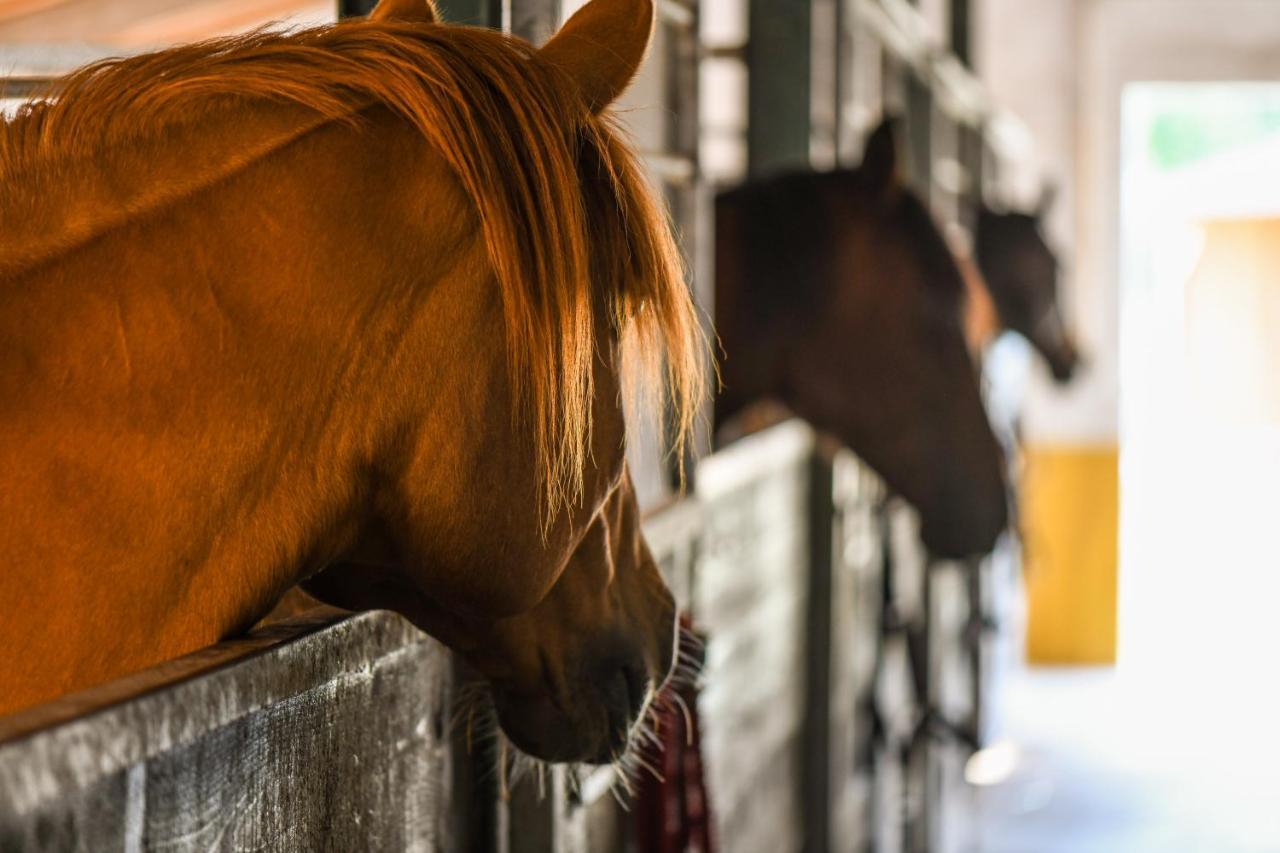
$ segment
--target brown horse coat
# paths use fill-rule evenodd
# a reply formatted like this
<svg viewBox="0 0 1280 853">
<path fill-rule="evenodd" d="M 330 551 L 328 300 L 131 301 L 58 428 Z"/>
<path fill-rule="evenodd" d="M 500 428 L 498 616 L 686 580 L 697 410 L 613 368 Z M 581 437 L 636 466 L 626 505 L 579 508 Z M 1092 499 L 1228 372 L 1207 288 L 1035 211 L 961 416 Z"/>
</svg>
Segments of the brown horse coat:
<svg viewBox="0 0 1280 853">
<path fill-rule="evenodd" d="M 1002 455 L 988 423 L 962 324 L 965 287 L 957 262 L 924 205 L 900 182 L 893 126 L 886 121 L 870 138 L 860 169 L 782 175 L 758 180 L 721 195 L 717 201 L 716 319 L 724 353 L 722 372 L 725 389 L 716 406 L 717 426 L 724 425 L 761 400 L 774 399 L 853 449 L 920 512 L 924 541 L 937 555 L 962 557 L 991 550 L 1007 519 Z"/>
<path fill-rule="evenodd" d="M 72 75 L 57 101 L 33 105 L 0 129 L 0 543 L 6 562 L 0 573 L 0 711 L 16 709 L 200 647 L 252 625 L 290 585 L 312 576 L 333 604 L 397 608 L 471 657 L 491 679 L 504 723 L 520 745 L 548 758 L 607 758 L 672 660 L 673 606 L 642 541 L 624 468 L 620 382 L 665 363 L 679 423 L 687 427 L 700 395 L 701 343 L 673 240 L 630 152 L 598 113 L 627 83 L 643 55 L 654 16 L 649 0 L 594 0 L 542 51 L 492 32 L 436 25 L 428 4 L 389 0 L 372 19 L 285 36 L 260 34 L 100 64 Z"/>
</svg>

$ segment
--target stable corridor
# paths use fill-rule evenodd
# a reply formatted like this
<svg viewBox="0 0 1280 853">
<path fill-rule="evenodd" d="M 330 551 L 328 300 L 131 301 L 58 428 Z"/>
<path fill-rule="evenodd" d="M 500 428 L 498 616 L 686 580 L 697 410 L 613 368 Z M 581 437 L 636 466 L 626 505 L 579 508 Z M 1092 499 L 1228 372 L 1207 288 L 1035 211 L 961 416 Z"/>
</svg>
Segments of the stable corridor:
<svg viewBox="0 0 1280 853">
<path fill-rule="evenodd" d="M 975 823 L 969 849 L 973 853 L 1261 853 L 1280 850 L 1280 729 L 1276 708 L 1229 701 L 1231 692 L 1205 691 L 1202 681 L 1156 682 L 1113 668 L 1043 668 L 1011 672 L 1001 696 L 995 750 L 1010 773 L 1002 783 L 974 789 Z"/>
</svg>

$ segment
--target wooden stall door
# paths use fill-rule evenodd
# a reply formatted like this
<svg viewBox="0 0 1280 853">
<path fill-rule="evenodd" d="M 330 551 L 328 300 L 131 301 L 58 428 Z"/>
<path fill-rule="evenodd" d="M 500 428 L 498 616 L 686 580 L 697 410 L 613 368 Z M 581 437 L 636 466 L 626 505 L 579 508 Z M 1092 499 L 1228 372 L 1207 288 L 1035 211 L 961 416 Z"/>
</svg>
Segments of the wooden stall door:
<svg viewBox="0 0 1280 853">
<path fill-rule="evenodd" d="M 350 616 L 326 609 L 313 616 L 285 622 L 106 685 L 0 720 L 0 850 L 26 853 L 121 850 L 398 851 L 452 851 L 471 848 L 465 759 L 449 738 L 454 666 L 449 652 L 396 615 L 379 611 Z"/>
</svg>

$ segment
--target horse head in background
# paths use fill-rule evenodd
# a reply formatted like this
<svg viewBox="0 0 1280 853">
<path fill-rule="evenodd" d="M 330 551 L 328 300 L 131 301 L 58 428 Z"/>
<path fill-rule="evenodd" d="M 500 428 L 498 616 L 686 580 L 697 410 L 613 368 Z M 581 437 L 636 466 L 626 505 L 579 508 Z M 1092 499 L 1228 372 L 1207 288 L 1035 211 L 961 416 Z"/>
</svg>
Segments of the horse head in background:
<svg viewBox="0 0 1280 853">
<path fill-rule="evenodd" d="M 93 65 L 68 77 L 57 100 L 29 104 L 0 133 L 0 548 L 6 559 L 0 578 L 0 712 L 22 708 L 197 649 L 248 628 L 295 582 L 335 605 L 396 609 L 461 652 L 490 680 L 500 721 L 516 745 L 544 759 L 600 761 L 616 756 L 647 699 L 672 668 L 675 606 L 642 539 L 624 456 L 623 386 L 648 379 L 664 384 L 682 436 L 700 401 L 705 348 L 672 235 L 635 158 L 603 113 L 636 72 L 654 26 L 651 0 L 590 0 L 542 50 L 493 31 L 440 25 L 428 0 L 384 0 L 369 19 L 283 35 L 259 33 Z"/>
<path fill-rule="evenodd" d="M 753 182 L 720 195 L 717 201 L 716 278 L 716 326 L 722 342 L 724 391 L 715 408 L 719 427 L 759 400 L 773 399 L 849 446 L 920 512 L 924 543 L 938 556 L 966 556 L 990 551 L 1008 518 L 1002 453 L 989 425 L 962 326 L 964 287 L 955 259 L 925 206 L 900 180 L 893 122 L 885 122 L 870 136 L 861 168 L 820 173 L 794 173 Z"/>
<path fill-rule="evenodd" d="M 1000 327 L 1022 335 L 1046 361 L 1055 380 L 1060 383 L 1069 382 L 1078 366 L 1079 356 L 1074 339 L 1067 329 L 1061 310 L 1059 293 L 1060 263 L 1044 238 L 1042 223 L 1052 195 L 1047 193 L 1039 208 L 1032 213 L 995 211 L 984 204 L 979 209 L 975 237 L 975 259 L 995 307 Z"/>
</svg>

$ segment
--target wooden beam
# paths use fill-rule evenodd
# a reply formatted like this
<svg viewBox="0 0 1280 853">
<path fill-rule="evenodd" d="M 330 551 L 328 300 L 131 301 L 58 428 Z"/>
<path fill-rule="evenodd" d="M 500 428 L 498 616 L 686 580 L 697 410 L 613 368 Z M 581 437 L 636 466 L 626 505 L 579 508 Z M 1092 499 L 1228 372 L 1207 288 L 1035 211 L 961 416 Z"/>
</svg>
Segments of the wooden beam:
<svg viewBox="0 0 1280 853">
<path fill-rule="evenodd" d="M 298 16 L 309 22 L 332 20 L 334 15 L 332 0 L 63 0 L 49 4 L 36 0 L 25 0 L 16 17 L 8 5 L 0 15 L 0 42 L 23 43 L 82 42 L 129 49 L 136 49 L 194 40 L 241 31 L 279 20 Z"/>
</svg>

